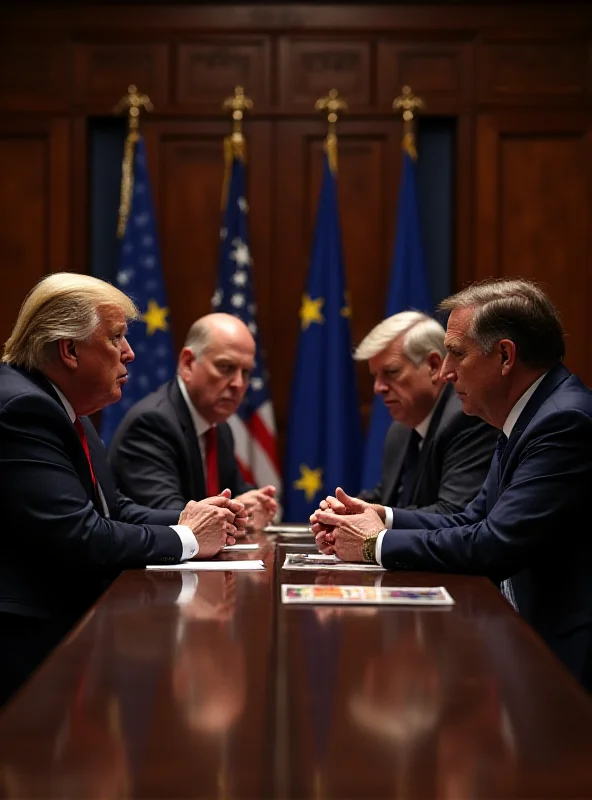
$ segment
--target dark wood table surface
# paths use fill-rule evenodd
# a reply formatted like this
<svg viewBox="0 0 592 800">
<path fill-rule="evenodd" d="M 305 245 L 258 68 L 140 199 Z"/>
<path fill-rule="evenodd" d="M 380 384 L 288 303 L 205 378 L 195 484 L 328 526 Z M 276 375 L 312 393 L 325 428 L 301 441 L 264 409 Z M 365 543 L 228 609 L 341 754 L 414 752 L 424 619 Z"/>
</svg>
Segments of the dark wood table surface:
<svg viewBox="0 0 592 800">
<path fill-rule="evenodd" d="M 287 545 L 280 536 L 258 538 L 262 546 L 247 557 L 265 559 L 265 572 L 130 571 L 121 575 L 85 619 L 0 714 L 0 796 L 14 798 L 350 798 L 450 798 L 592 798 L 592 702 L 485 578 L 410 573 L 290 572 L 280 570 L 286 551 L 298 552 L 306 541 Z M 279 584 L 316 582 L 374 585 L 445 585 L 457 603 L 451 608 L 282 606 Z M 222 559 L 246 558 L 245 553 L 228 553 Z"/>
</svg>

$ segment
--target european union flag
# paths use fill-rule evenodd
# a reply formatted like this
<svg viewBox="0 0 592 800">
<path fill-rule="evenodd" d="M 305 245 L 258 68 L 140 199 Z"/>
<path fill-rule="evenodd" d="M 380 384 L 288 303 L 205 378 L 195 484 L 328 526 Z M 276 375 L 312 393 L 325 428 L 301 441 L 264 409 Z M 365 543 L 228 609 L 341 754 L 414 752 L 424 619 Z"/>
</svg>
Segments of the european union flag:
<svg viewBox="0 0 592 800">
<path fill-rule="evenodd" d="M 277 459 L 275 423 L 269 390 L 265 361 L 258 330 L 252 278 L 252 261 L 248 237 L 245 163 L 242 156 L 234 155 L 229 166 L 230 170 L 221 234 L 220 267 L 218 285 L 212 300 L 213 311 L 229 313 L 240 318 L 248 327 L 256 342 L 256 358 L 248 389 L 237 413 L 231 416 L 228 421 L 233 433 L 235 444 L 235 456 L 245 480 L 258 486 L 273 485 L 281 492 L 281 481 Z"/>
<path fill-rule="evenodd" d="M 135 359 L 128 367 L 128 379 L 121 401 L 103 409 L 101 420 L 101 437 L 107 447 L 120 421 L 131 406 L 175 375 L 175 362 L 174 349 L 168 321 L 169 309 L 167 303 L 158 243 L 156 223 L 147 168 L 144 140 L 140 136 L 134 150 L 132 199 L 129 215 L 122 242 L 119 272 L 116 276 L 116 285 L 133 299 L 140 311 L 140 318 L 131 324 L 127 338 L 135 354 Z"/>
<path fill-rule="evenodd" d="M 391 278 L 388 292 L 385 317 L 410 309 L 430 313 L 431 305 L 430 295 L 426 273 L 420 226 L 416 165 L 417 155 L 412 135 L 407 134 L 403 143 L 403 169 L 399 193 L 395 240 L 391 269 Z M 381 398 L 375 395 L 373 404 L 370 424 L 366 440 L 362 484 L 363 488 L 372 488 L 380 482 L 383 446 L 387 431 L 392 420 Z"/>
<path fill-rule="evenodd" d="M 300 312 L 301 329 L 289 420 L 285 497 L 286 501 L 286 520 L 305 522 L 324 497 L 339 485 L 354 495 L 360 488 L 359 483 L 362 448 L 362 430 L 350 333 L 350 311 L 346 292 L 339 222 L 336 177 L 325 154 L 323 179 L 318 210 L 310 270 Z"/>
</svg>

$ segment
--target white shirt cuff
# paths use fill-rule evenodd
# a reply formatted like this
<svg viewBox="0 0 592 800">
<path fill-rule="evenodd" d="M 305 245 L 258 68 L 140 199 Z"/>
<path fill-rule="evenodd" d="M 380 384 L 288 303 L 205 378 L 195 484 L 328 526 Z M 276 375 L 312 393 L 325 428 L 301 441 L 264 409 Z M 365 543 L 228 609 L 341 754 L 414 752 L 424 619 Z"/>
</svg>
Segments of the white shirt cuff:
<svg viewBox="0 0 592 800">
<path fill-rule="evenodd" d="M 384 506 L 385 514 L 385 527 L 390 530 L 393 526 L 394 513 L 392 507 Z"/>
<path fill-rule="evenodd" d="M 383 538 L 387 531 L 386 528 L 379 533 L 376 541 L 375 550 L 375 559 L 377 563 L 381 566 L 383 566 L 381 558 L 381 550 Z"/>
<path fill-rule="evenodd" d="M 182 551 L 181 560 L 184 561 L 194 557 L 199 553 L 199 545 L 193 531 L 188 526 L 182 525 L 171 525 L 170 527 L 177 533 L 182 545 Z"/>
</svg>

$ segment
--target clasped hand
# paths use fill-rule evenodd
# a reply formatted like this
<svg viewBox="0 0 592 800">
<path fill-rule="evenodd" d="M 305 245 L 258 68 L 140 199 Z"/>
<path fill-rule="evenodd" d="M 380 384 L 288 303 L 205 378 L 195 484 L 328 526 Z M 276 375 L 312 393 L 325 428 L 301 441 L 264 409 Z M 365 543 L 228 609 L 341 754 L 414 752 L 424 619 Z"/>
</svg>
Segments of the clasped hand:
<svg viewBox="0 0 592 800">
<path fill-rule="evenodd" d="M 335 554 L 343 561 L 363 561 L 363 545 L 366 538 L 377 534 L 384 529 L 384 509 L 348 495 L 338 486 L 334 496 L 328 496 L 320 502 L 319 507 L 310 517 L 311 528 L 315 536 L 317 546 L 320 552 L 327 555 Z"/>
<path fill-rule="evenodd" d="M 199 501 L 190 501 L 180 514 L 178 524 L 188 526 L 195 535 L 199 545 L 199 558 L 208 558 L 217 554 L 224 546 L 234 544 L 236 535 L 246 529 L 247 523 L 247 512 L 244 505 L 236 500 L 231 499 L 230 489 L 226 489 L 218 495 Z"/>
</svg>

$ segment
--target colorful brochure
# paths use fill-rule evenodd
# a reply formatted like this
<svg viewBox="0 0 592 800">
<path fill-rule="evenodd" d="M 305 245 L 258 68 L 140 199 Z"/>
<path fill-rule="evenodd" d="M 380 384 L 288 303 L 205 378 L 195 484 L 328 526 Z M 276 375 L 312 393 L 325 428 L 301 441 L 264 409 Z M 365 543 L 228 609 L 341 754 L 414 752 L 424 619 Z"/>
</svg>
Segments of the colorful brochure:
<svg viewBox="0 0 592 800">
<path fill-rule="evenodd" d="M 373 604 L 380 605 L 385 604 L 435 606 L 450 606 L 454 604 L 454 600 L 444 587 L 384 587 L 324 585 L 303 585 L 283 584 L 282 589 L 282 603 L 339 604 Z"/>
</svg>

